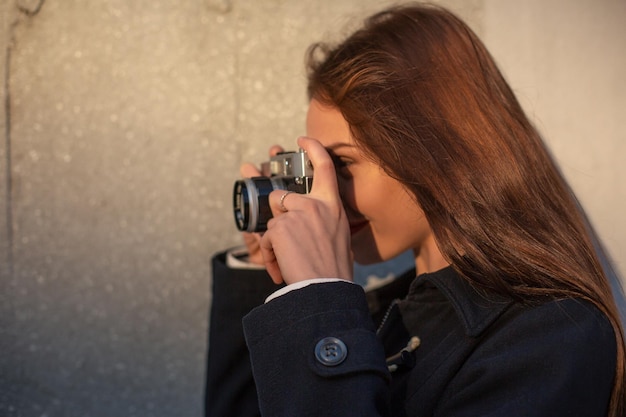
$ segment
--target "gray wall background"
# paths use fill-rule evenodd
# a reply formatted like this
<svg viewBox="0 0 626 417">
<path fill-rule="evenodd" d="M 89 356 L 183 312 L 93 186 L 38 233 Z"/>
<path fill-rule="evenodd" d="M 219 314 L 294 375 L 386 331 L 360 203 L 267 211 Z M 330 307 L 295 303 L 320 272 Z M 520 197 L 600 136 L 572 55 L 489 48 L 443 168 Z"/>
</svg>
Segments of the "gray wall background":
<svg viewBox="0 0 626 417">
<path fill-rule="evenodd" d="M 0 416 L 201 416 L 210 289 L 210 259 L 212 252 L 240 243 L 231 216 L 231 187 L 242 161 L 261 161 L 269 144 L 280 143 L 290 148 L 303 131 L 305 109 L 303 54 L 309 43 L 344 32 L 359 17 L 392 2 L 368 0 L 184 0 L 5 0 L 0 3 L 0 88 L 3 104 L 0 119 Z M 626 24 L 626 3 L 622 0 L 456 0 L 440 1 L 464 17 L 485 41 L 548 142 L 622 273 L 626 270 L 626 178 L 622 162 L 626 154 Z"/>
</svg>

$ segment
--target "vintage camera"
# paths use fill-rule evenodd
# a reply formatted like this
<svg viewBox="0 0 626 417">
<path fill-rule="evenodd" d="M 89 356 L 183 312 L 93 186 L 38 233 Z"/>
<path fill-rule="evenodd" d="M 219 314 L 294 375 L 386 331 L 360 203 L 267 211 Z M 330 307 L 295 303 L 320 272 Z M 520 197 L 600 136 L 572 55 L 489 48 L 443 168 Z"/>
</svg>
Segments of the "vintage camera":
<svg viewBox="0 0 626 417">
<path fill-rule="evenodd" d="M 313 176 L 313 167 L 304 150 L 300 149 L 296 152 L 282 152 L 271 158 L 261 166 L 262 176 L 235 181 L 233 195 L 233 206 L 236 225 L 240 231 L 253 232 L 261 232 L 266 230 L 268 222 L 272 215 L 268 199 L 269 194 L 274 190 L 280 189 L 305 194 L 311 191 Z"/>
</svg>

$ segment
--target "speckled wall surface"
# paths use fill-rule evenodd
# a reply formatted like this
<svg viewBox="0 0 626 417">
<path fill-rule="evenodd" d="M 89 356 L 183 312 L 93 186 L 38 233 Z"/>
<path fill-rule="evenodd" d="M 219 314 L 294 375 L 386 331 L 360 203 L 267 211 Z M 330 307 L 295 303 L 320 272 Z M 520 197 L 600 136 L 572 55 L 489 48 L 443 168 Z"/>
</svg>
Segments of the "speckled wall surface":
<svg viewBox="0 0 626 417">
<path fill-rule="evenodd" d="M 291 145 L 302 132 L 305 109 L 303 54 L 309 43 L 340 32 L 352 18 L 392 2 L 368 0 L 322 0 L 310 2 L 281 0 L 6 0 L 0 3 L 0 68 L 2 98 L 0 156 L 0 416 L 201 416 L 210 287 L 210 257 L 214 251 L 240 243 L 231 216 L 231 188 L 242 160 L 260 161 L 271 143 Z M 626 156 L 623 124 L 626 106 L 624 39 L 625 2 L 617 0 L 595 2 L 545 1 L 443 1 L 467 20 L 484 39 L 541 128 L 622 271 L 626 252 L 626 190 L 622 159 Z"/>
</svg>

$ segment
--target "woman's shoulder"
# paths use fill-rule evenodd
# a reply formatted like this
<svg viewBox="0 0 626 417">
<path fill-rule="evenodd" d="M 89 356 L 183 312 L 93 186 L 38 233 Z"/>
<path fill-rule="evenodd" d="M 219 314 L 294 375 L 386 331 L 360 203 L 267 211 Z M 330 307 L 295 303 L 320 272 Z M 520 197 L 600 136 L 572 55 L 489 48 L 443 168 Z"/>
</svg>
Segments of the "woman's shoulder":
<svg viewBox="0 0 626 417">
<path fill-rule="evenodd" d="M 440 404 L 446 404 L 444 408 L 470 404 L 488 391 L 491 398 L 482 403 L 474 404 L 481 416 L 489 414 L 482 407 L 502 406 L 508 410 L 506 415 L 564 415 L 571 411 L 576 415 L 601 415 L 607 407 L 615 374 L 617 345 L 616 338 L 608 318 L 590 302 L 575 297 L 529 304 L 512 303 L 505 312 L 478 336 L 459 370 L 450 382 Z M 498 403 L 499 394 L 508 399 L 506 406 Z"/>
<path fill-rule="evenodd" d="M 467 344 L 467 349 L 472 350 L 471 356 L 487 358 L 509 365 L 514 362 L 536 370 L 538 364 L 544 364 L 547 369 L 564 370 L 582 378 L 601 378 L 614 373 L 616 360 L 617 339 L 608 317 L 592 302 L 579 298 L 564 298 L 556 299 L 548 297 L 527 302 L 521 302 L 502 295 L 490 294 L 475 288 L 453 271 L 449 270 L 428 278 L 448 302 L 455 318 L 450 320 L 456 324 Z M 439 300 L 437 305 L 443 305 Z"/>
<path fill-rule="evenodd" d="M 514 304 L 487 329 L 480 335 L 478 340 L 449 381 L 438 402 L 437 409 L 443 414 L 471 409 L 477 415 L 491 415 L 497 409 L 496 415 L 530 415 L 541 416 L 564 415 L 605 415 L 609 400 L 615 374 L 616 356 L 616 340 L 611 326 L 605 315 L 590 302 L 571 298 L 547 301 L 539 304 Z"/>
<path fill-rule="evenodd" d="M 597 361 L 598 354 L 608 354 L 614 361 L 616 350 L 616 338 L 611 324 L 608 318 L 599 308 L 589 301 L 578 298 L 562 298 L 564 299 L 549 300 L 539 303 L 522 304 L 516 303 L 503 318 L 502 326 L 505 333 L 515 333 L 519 337 L 523 337 L 527 334 L 541 336 L 537 338 L 537 344 L 555 348 L 552 354 L 561 356 L 567 354 L 578 356 L 580 360 Z M 501 330 L 496 326 L 494 332 Z"/>
<path fill-rule="evenodd" d="M 425 276 L 424 280 L 429 280 L 452 306 L 464 328 L 467 336 L 481 338 L 486 334 L 498 332 L 526 332 L 533 335 L 543 335 L 554 337 L 559 334 L 567 339 L 575 338 L 592 343 L 601 342 L 613 347 L 615 346 L 615 336 L 609 318 L 592 302 L 579 298 L 554 298 L 550 297 L 536 298 L 530 301 L 517 301 L 510 297 L 493 293 L 477 288 L 464 279 L 450 267 L 435 274 Z"/>
</svg>

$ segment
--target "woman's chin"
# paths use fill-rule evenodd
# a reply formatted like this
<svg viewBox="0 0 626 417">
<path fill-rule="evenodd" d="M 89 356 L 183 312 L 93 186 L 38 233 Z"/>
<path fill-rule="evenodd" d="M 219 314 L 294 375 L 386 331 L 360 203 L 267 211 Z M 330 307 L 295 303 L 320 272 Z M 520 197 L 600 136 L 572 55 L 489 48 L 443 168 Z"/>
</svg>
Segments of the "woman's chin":
<svg viewBox="0 0 626 417">
<path fill-rule="evenodd" d="M 354 261 L 361 265 L 370 265 L 384 261 L 374 241 L 370 235 L 359 234 L 359 236 L 353 236 L 352 241 L 352 246 L 351 248 Z"/>
<path fill-rule="evenodd" d="M 364 229 L 368 227 L 369 226 L 369 222 L 364 220 L 365 221 L 355 222 L 351 222 L 350 225 L 350 230 L 351 236 L 354 236 L 358 234 Z"/>
<path fill-rule="evenodd" d="M 370 265 L 388 261 L 403 253 L 400 248 L 385 246 L 379 247 L 371 232 L 371 228 L 367 227 L 362 230 L 358 233 L 352 236 L 351 243 L 351 249 L 353 260 L 360 265 Z"/>
</svg>

